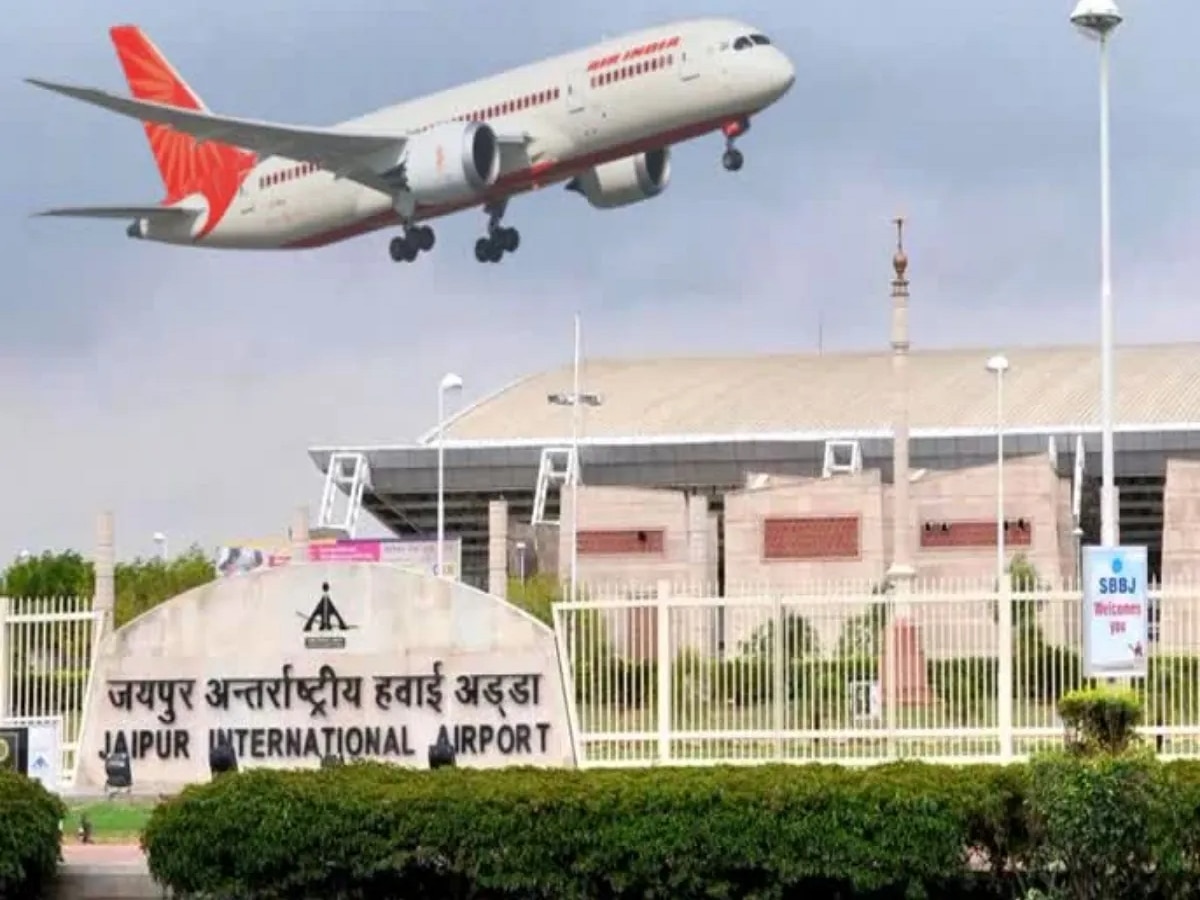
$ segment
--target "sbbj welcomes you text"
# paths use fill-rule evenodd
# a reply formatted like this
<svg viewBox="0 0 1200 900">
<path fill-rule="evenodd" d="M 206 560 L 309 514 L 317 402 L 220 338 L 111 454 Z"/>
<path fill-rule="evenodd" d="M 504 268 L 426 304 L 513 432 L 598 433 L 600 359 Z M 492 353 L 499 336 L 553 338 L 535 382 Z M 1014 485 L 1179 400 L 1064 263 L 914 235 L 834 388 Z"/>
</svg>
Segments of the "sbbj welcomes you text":
<svg viewBox="0 0 1200 900">
<path fill-rule="evenodd" d="M 224 737 L 240 757 L 259 760 L 320 758 L 327 757 L 401 759 L 425 753 L 404 710 L 444 720 L 447 695 L 452 696 L 458 708 L 493 709 L 492 722 L 437 722 L 436 738 L 446 739 L 460 755 L 538 756 L 549 752 L 552 723 L 529 719 L 541 710 L 543 677 L 542 673 L 478 673 L 444 676 L 442 661 L 435 661 L 428 675 L 341 676 L 328 664 L 312 677 L 296 676 L 291 665 L 283 665 L 279 677 L 207 679 L 203 702 L 209 709 L 264 717 L 299 708 L 321 722 L 298 726 L 269 724 L 208 729 L 207 739 L 198 748 L 192 732 L 179 722 L 181 711 L 195 709 L 197 683 L 196 679 L 108 680 L 107 702 L 125 717 L 144 709 L 154 713 L 161 727 L 105 731 L 102 757 L 111 752 L 125 752 L 133 759 L 186 760 L 205 753 Z M 383 721 L 349 725 L 336 724 L 339 712 L 362 711 L 365 707 Z M 374 687 L 373 708 L 363 702 L 364 687 Z M 388 714 L 403 716 L 399 722 L 387 722 Z M 525 721 L 508 721 L 511 712 Z M 427 723 L 421 734 L 434 735 Z"/>
</svg>

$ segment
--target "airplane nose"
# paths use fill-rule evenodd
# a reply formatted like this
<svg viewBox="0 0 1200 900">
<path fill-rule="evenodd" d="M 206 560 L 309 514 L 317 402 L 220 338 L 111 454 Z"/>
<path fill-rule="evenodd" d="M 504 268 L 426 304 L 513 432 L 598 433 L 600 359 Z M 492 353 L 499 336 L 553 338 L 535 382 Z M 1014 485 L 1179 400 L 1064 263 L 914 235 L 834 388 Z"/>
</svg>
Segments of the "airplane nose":
<svg viewBox="0 0 1200 900">
<path fill-rule="evenodd" d="M 782 95 L 794 85 L 796 73 L 794 64 L 784 54 L 780 53 L 778 63 L 778 76 L 779 84 L 778 89 Z"/>
</svg>

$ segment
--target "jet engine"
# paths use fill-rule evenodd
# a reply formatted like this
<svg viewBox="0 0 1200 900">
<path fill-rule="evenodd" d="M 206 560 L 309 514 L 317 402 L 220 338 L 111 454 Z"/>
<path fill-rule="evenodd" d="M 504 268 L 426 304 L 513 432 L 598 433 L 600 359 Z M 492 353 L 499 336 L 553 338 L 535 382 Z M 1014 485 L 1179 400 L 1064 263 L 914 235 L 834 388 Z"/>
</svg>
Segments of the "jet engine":
<svg viewBox="0 0 1200 900">
<path fill-rule="evenodd" d="M 574 178 L 566 185 L 566 189 L 583 195 L 593 207 L 603 209 L 620 207 L 655 197 L 665 189 L 669 181 L 670 171 L 670 152 L 668 146 L 610 162 L 593 168 Z"/>
<path fill-rule="evenodd" d="M 383 173 L 383 177 L 399 190 L 408 193 L 417 204 L 439 204 L 460 202 L 477 196 L 496 182 L 500 168 L 500 146 L 493 129 L 484 122 L 447 122 L 409 137 L 398 165 Z"/>
</svg>

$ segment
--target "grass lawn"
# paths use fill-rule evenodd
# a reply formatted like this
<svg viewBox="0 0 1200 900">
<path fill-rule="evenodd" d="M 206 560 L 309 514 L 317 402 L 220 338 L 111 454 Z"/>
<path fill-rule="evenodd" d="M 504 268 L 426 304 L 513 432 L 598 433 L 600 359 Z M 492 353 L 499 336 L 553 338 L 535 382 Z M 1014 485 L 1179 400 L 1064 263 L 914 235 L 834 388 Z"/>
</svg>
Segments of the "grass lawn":
<svg viewBox="0 0 1200 900">
<path fill-rule="evenodd" d="M 92 842 L 97 843 L 136 843 L 158 799 L 153 798 L 137 799 L 122 798 L 111 800 L 91 800 L 79 802 L 68 802 L 68 813 L 63 824 L 63 843 L 79 843 L 78 832 L 82 817 L 86 816 L 92 826 Z"/>
</svg>

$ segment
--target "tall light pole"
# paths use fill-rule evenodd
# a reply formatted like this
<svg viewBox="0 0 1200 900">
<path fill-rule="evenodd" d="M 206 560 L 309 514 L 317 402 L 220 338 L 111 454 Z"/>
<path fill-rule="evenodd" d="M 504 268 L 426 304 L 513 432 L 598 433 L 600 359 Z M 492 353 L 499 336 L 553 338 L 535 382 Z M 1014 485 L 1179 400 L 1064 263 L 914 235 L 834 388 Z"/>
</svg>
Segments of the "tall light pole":
<svg viewBox="0 0 1200 900">
<path fill-rule="evenodd" d="M 1088 38 L 1098 41 L 1100 50 L 1100 169 L 1101 237 L 1101 381 L 1100 414 L 1102 469 L 1101 504 L 1101 545 L 1108 547 L 1116 546 L 1118 537 L 1115 492 L 1113 422 L 1114 414 L 1113 308 L 1111 276 L 1111 245 L 1109 103 L 1109 37 L 1124 20 L 1114 0 L 1079 0 L 1071 16 L 1071 22 Z"/>
<path fill-rule="evenodd" d="M 1004 420 L 1003 387 L 1004 376 L 1009 368 L 1009 360 L 1003 355 L 993 355 L 986 363 L 987 370 L 996 376 L 996 437 L 997 441 L 996 478 L 996 567 L 997 589 L 1002 589 L 1004 583 L 1006 551 L 1005 542 L 1006 534 L 1005 519 L 1004 472 Z"/>
<path fill-rule="evenodd" d="M 437 465 L 437 527 L 436 572 L 438 577 L 444 577 L 445 504 L 445 462 L 444 455 L 445 403 L 447 395 L 462 390 L 463 384 L 461 377 L 453 373 L 447 373 L 440 381 L 438 395 Z"/>
<path fill-rule="evenodd" d="M 581 320 L 577 312 L 574 320 L 573 388 L 571 394 L 557 393 L 548 395 L 547 401 L 553 405 L 572 407 L 571 461 L 568 472 L 571 503 L 571 538 L 569 600 L 575 601 L 578 569 L 578 517 L 577 490 L 579 479 L 579 436 L 582 410 L 584 406 L 599 407 L 603 401 L 598 394 L 581 392 Z"/>
</svg>

